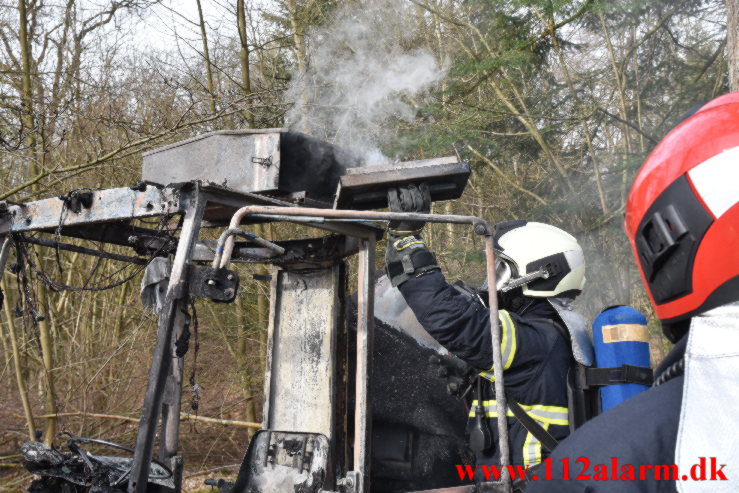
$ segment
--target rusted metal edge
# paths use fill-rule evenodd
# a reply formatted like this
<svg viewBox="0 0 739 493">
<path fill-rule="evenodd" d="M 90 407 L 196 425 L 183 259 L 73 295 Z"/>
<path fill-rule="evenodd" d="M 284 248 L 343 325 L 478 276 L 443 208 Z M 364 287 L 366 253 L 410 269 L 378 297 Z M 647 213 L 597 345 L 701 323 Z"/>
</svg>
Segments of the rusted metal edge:
<svg viewBox="0 0 739 493">
<path fill-rule="evenodd" d="M 359 473 L 356 476 L 357 484 L 353 485 L 355 493 L 362 493 L 369 492 L 371 471 L 370 471 L 372 451 L 372 399 L 371 392 L 372 358 L 374 342 L 374 301 L 375 241 L 373 237 L 360 239 L 360 247 L 358 267 L 357 313 L 357 338 L 356 351 L 354 433 L 354 470 Z"/>
<path fill-rule="evenodd" d="M 347 169 L 345 177 L 348 181 L 357 175 L 378 174 L 400 170 L 408 170 L 415 167 L 432 166 L 436 166 L 448 164 L 455 164 L 460 161 L 454 156 L 445 156 L 445 157 L 408 161 L 403 161 L 387 165 L 367 165 L 360 167 Z"/>
</svg>

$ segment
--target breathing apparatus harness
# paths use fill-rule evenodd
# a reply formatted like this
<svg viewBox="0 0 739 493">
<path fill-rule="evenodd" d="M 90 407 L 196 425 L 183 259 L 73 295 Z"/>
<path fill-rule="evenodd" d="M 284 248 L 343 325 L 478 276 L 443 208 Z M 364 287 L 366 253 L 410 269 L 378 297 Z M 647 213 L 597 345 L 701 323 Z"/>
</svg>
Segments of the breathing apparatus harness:
<svg viewBox="0 0 739 493">
<path fill-rule="evenodd" d="M 470 368 L 470 373 L 474 375 L 474 380 L 470 382 L 464 392 L 458 395 L 463 398 L 474 388 L 475 399 L 477 403 L 474 407 L 475 422 L 470 435 L 470 446 L 474 451 L 479 452 L 489 449 L 492 445 L 492 438 L 484 404 L 483 383 L 483 377 L 475 372 Z M 506 391 L 506 400 L 508 408 L 527 431 L 540 441 L 543 447 L 550 451 L 557 445 L 557 440 L 524 410 L 521 405 Z M 458 281 L 451 285 L 470 300 L 487 306 L 483 289 L 477 289 L 460 281 Z M 517 278 L 504 285 L 509 287 L 503 292 L 507 293 L 533 279 L 544 277 L 540 275 L 535 276 L 529 275 L 527 280 L 520 282 L 523 278 Z M 517 300 L 510 300 L 516 306 L 518 311 L 526 312 L 526 304 L 534 301 L 521 296 L 516 296 Z M 549 319 L 540 319 L 557 326 L 565 334 L 565 329 L 555 322 Z"/>
<path fill-rule="evenodd" d="M 654 380 L 651 368 L 642 366 L 626 365 L 604 368 L 593 367 L 592 357 L 589 365 L 584 364 L 575 357 L 573 349 L 571 368 L 568 374 L 568 405 L 570 428 L 573 431 L 600 413 L 599 389 L 604 386 L 631 383 L 651 385 Z M 492 442 L 488 421 L 483 403 L 483 377 L 471 370 L 470 374 L 475 378 L 469 380 L 464 391 L 456 392 L 457 396 L 463 398 L 473 390 L 477 404 L 474 408 L 475 421 L 470 437 L 470 446 L 477 452 L 491 448 Z M 541 443 L 543 448 L 551 452 L 558 442 L 550 433 L 528 414 L 507 391 L 506 398 L 508 408 L 525 429 Z M 527 309 L 526 303 L 533 303 L 533 299 L 523 296 L 513 289 L 524 284 L 523 278 L 515 278 L 500 285 L 499 295 L 508 298 L 505 305 L 514 307 L 517 312 L 522 313 Z M 484 287 L 478 289 L 459 281 L 452 285 L 461 293 L 470 300 L 487 306 Z M 574 347 L 572 337 L 567 327 L 559 321 L 548 318 L 535 318 L 530 321 L 550 324 L 565 340 L 570 348 Z M 544 276 L 534 277 L 530 275 L 525 277 L 539 278 Z M 669 370 L 664 373 L 674 373 Z"/>
</svg>

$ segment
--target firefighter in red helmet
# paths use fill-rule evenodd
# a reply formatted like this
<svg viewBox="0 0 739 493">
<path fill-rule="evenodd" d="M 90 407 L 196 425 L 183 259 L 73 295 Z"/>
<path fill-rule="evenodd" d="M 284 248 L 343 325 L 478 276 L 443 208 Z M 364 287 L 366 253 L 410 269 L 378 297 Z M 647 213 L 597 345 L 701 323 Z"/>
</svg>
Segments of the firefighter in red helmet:
<svg viewBox="0 0 739 493">
<path fill-rule="evenodd" d="M 654 387 L 586 423 L 553 451 L 550 475 L 553 480 L 531 482 L 528 492 L 655 492 L 660 491 L 739 492 L 739 462 L 734 445 L 739 435 L 736 407 L 739 403 L 739 205 L 739 92 L 721 96 L 699 108 L 670 132 L 653 150 L 635 177 L 626 206 L 625 226 L 644 285 L 667 337 L 676 344 L 657 370 Z M 605 465 L 608 480 L 598 477 L 597 464 Z"/>
</svg>

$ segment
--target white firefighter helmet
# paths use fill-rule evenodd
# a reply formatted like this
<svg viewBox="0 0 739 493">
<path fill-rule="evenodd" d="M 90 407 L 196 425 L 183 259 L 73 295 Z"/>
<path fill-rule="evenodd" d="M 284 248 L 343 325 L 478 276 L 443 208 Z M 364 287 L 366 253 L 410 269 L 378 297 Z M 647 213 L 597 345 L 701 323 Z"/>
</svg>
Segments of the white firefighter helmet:
<svg viewBox="0 0 739 493">
<path fill-rule="evenodd" d="M 585 283 L 585 263 L 582 249 L 574 237 L 561 229 L 547 224 L 522 220 L 512 220 L 499 223 L 495 225 L 494 243 L 496 256 L 496 291 L 507 292 L 521 285 L 524 296 L 535 297 L 552 297 L 564 295 L 573 297 L 581 291 Z"/>
</svg>

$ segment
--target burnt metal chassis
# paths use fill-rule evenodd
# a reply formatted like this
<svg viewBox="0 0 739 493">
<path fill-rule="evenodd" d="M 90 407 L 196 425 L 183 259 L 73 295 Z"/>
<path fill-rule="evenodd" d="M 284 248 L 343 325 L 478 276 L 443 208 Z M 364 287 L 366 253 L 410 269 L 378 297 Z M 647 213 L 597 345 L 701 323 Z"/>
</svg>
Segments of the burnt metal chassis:
<svg viewBox="0 0 739 493">
<path fill-rule="evenodd" d="M 188 290 L 188 266 L 194 261 L 213 261 L 214 267 L 226 268 L 232 256 L 234 241 L 233 235 L 222 235 L 214 254 L 211 247 L 197 240 L 202 227 L 222 227 L 231 210 L 239 208 L 231 217 L 229 229 L 236 229 L 245 221 L 290 221 L 342 234 L 355 240 L 359 256 L 355 422 L 353 470 L 347 472 L 343 485 L 346 492 L 363 493 L 369 491 L 369 468 L 371 456 L 371 410 L 370 389 L 373 328 L 375 249 L 379 231 L 366 221 L 419 220 L 435 223 L 469 224 L 475 233 L 485 237 L 486 267 L 489 285 L 495 285 L 495 263 L 491 228 L 483 219 L 472 216 L 420 214 L 303 208 L 261 195 L 235 192 L 217 186 L 202 186 L 198 181 L 179 186 L 106 189 L 92 192 L 91 205 L 77 212 L 65 211 L 64 200 L 56 198 L 9 206 L 0 216 L 0 234 L 4 239 L 0 253 L 0 269 L 4 272 L 12 241 L 11 234 L 38 231 L 52 232 L 64 228 L 97 228 L 101 224 L 144 218 L 182 215 L 181 232 L 177 242 L 164 304 L 158 320 L 156 339 L 139 426 L 128 490 L 132 493 L 146 493 L 150 462 L 153 452 L 157 426 L 161 417 L 159 459 L 174 465 L 173 490 L 180 491 L 182 459 L 177 455 L 183 368 L 181 359 L 173 358 L 174 344 L 183 331 L 184 321 L 180 308 L 186 301 Z M 503 367 L 497 319 L 497 301 L 494 292 L 490 299 L 490 318 L 491 324 L 501 466 L 510 463 L 505 414 L 506 406 L 503 388 Z M 502 467 L 503 474 L 498 482 L 489 486 L 496 491 L 510 491 L 510 479 L 507 468 Z M 117 238 L 109 243 L 130 245 L 132 238 Z"/>
</svg>

